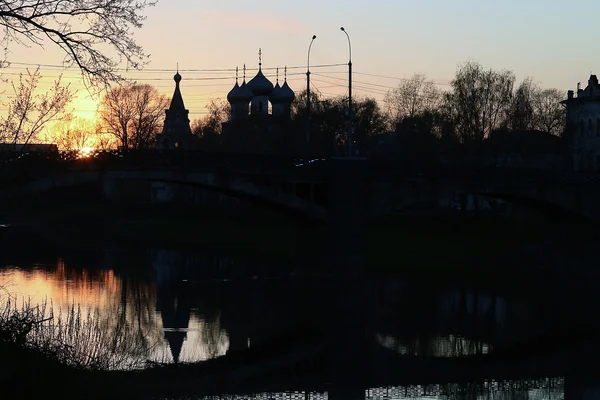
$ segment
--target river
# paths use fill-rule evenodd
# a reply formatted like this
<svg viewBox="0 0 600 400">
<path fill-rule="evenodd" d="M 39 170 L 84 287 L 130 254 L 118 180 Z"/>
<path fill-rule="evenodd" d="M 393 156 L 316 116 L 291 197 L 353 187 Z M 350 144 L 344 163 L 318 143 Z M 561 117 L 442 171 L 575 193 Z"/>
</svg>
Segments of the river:
<svg viewBox="0 0 600 400">
<path fill-rule="evenodd" d="M 594 311 L 598 305 L 593 296 L 583 293 L 559 293 L 552 289 L 527 297 L 469 287 L 448 286 L 435 280 L 411 282 L 390 278 L 368 278 L 359 281 L 303 275 L 281 263 L 200 251 L 194 252 L 160 248 L 102 248 L 86 251 L 74 251 L 19 236 L 3 241 L 0 263 L 0 286 L 4 288 L 1 302 L 21 305 L 24 300 L 35 306 L 44 306 L 44 313 L 53 317 L 54 328 L 76 316 L 102 331 L 91 339 L 89 335 L 71 337 L 73 346 L 104 346 L 108 343 L 119 343 L 104 354 L 117 353 L 110 368 L 140 368 L 151 363 L 194 363 L 253 348 L 276 352 L 279 348 L 268 347 L 279 337 L 288 337 L 290 349 L 308 347 L 305 332 L 315 332 L 323 338 L 330 366 L 323 367 L 310 381 L 315 389 L 304 392 L 290 382 L 288 393 L 285 378 L 273 378 L 276 382 L 251 387 L 255 398 L 317 399 L 340 398 L 397 399 L 411 398 L 444 399 L 540 399 L 587 398 L 597 398 L 596 382 L 582 375 L 584 360 L 594 359 L 596 336 L 590 333 L 597 329 Z M 317 389 L 328 385 L 336 381 L 336 389 Z M 497 354 L 502 358 L 488 358 Z"/>
</svg>

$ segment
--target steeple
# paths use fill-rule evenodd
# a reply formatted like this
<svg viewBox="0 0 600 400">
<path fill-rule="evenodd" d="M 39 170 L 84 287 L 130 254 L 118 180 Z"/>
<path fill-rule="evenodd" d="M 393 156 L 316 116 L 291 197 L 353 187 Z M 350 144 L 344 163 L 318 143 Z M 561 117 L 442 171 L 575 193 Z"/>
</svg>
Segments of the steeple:
<svg viewBox="0 0 600 400">
<path fill-rule="evenodd" d="M 169 109 L 170 110 L 185 110 L 185 106 L 183 100 L 180 89 L 180 83 L 182 79 L 181 75 L 179 74 L 178 67 L 177 63 L 177 71 L 174 77 L 175 85 L 176 83 L 175 89 Z"/>
<path fill-rule="evenodd" d="M 177 66 L 177 71 L 174 76 L 175 88 L 173 96 L 169 107 L 166 111 L 162 134 L 157 139 L 157 145 L 159 149 L 170 150 L 176 149 L 183 150 L 191 150 L 194 145 L 193 137 L 190 126 L 189 115 L 189 111 L 185 109 L 184 103 L 180 89 L 180 83 L 182 79 Z"/>
</svg>

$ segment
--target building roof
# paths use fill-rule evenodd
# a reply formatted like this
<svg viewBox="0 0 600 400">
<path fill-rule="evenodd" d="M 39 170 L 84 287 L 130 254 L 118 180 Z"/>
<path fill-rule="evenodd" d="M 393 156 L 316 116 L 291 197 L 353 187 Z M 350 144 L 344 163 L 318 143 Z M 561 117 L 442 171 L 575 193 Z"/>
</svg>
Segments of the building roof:
<svg viewBox="0 0 600 400">
<path fill-rule="evenodd" d="M 175 90 L 173 95 L 169 109 L 172 110 L 185 110 L 184 102 L 181 94 L 180 87 L 179 85 L 182 79 L 181 75 L 177 72 L 174 76 L 174 80 L 176 84 Z"/>
<path fill-rule="evenodd" d="M 597 76 L 592 74 L 588 80 L 588 84 L 585 89 L 581 89 L 578 83 L 578 89 L 575 94 L 574 91 L 570 90 L 568 99 L 561 102 L 561 103 L 566 104 L 571 103 L 594 102 L 600 100 L 600 85 Z M 576 98 L 572 95 L 576 94 Z"/>
<path fill-rule="evenodd" d="M 254 96 L 261 96 L 270 95 L 273 90 L 274 86 L 264 75 L 261 68 L 259 66 L 259 70 L 257 74 L 253 79 L 248 82 L 248 87 L 252 92 Z"/>
<path fill-rule="evenodd" d="M 250 102 L 253 96 L 252 92 L 249 88 L 245 81 L 240 86 L 237 82 L 233 88 L 228 94 L 227 99 L 230 104 L 239 103 Z"/>
<path fill-rule="evenodd" d="M 289 102 L 290 103 L 295 99 L 295 95 L 294 91 L 290 88 L 286 80 L 281 88 L 281 92 L 280 96 L 282 96 L 285 102 Z"/>
<path fill-rule="evenodd" d="M 269 100 L 273 103 L 279 103 L 280 101 L 280 96 L 279 94 L 281 90 L 281 87 L 278 82 L 277 82 L 270 95 Z"/>
</svg>

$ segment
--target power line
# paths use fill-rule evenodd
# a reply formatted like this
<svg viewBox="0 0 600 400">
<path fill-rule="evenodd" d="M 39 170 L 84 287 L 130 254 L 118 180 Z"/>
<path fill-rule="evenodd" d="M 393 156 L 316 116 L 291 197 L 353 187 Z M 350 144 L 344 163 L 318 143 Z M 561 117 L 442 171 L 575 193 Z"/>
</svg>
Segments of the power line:
<svg viewBox="0 0 600 400">
<path fill-rule="evenodd" d="M 399 80 L 404 81 L 408 81 L 412 79 L 410 78 L 404 78 L 388 76 L 376 74 L 368 73 L 357 72 L 353 72 L 354 74 L 367 76 L 371 76 L 381 78 Z M 446 83 L 442 83 L 433 81 L 434 84 L 438 85 L 451 87 L 453 85 Z"/>
<path fill-rule="evenodd" d="M 79 70 L 79 68 L 75 66 L 68 66 L 53 64 L 41 64 L 35 63 L 15 62 L 7 62 L 9 69 L 12 64 L 16 65 L 36 67 L 53 68 L 58 68 L 68 70 Z M 155 68 L 133 69 L 120 69 L 118 68 L 114 71 L 121 72 L 173 72 L 173 68 Z M 200 72 L 204 73 L 223 72 L 235 72 L 237 68 L 219 68 L 215 69 L 179 69 L 179 72 Z M 327 64 L 311 65 L 311 68 L 321 68 L 343 66 L 348 65 L 344 63 L 339 63 L 331 64 Z M 301 66 L 287 66 L 287 69 L 294 69 L 307 68 L 303 65 Z M 281 67 L 269 67 L 265 68 L 261 68 L 263 71 L 268 70 L 275 70 Z M 258 71 L 258 68 L 247 68 L 246 71 Z"/>
</svg>

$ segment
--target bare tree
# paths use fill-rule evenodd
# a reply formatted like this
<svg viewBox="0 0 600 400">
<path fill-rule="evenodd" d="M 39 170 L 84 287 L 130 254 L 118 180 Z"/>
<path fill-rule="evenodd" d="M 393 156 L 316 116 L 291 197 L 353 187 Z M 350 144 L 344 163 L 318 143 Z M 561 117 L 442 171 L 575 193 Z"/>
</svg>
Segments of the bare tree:
<svg viewBox="0 0 600 400">
<path fill-rule="evenodd" d="M 413 118 L 424 114 L 436 110 L 440 104 L 442 97 L 442 93 L 436 86 L 434 81 L 428 80 L 424 74 L 415 74 L 411 78 L 404 81 L 398 85 L 395 89 L 388 91 L 384 98 L 385 108 L 390 119 L 393 124 L 398 124 L 405 118 Z"/>
<path fill-rule="evenodd" d="M 469 62 L 460 66 L 452 83 L 453 91 L 447 95 L 447 99 L 451 104 L 452 116 L 461 141 L 480 140 L 488 136 L 491 131 L 498 128 L 507 111 L 511 102 L 515 77 L 511 71 L 495 71 L 491 69 L 487 70 L 480 64 L 475 62 Z"/>
<path fill-rule="evenodd" d="M 104 96 L 99 106 L 99 114 L 103 132 L 113 135 L 122 149 L 141 149 L 150 147 L 161 129 L 164 117 L 164 110 L 168 107 L 169 101 L 167 97 L 159 93 L 153 86 L 146 84 L 133 84 L 129 85 L 116 87 L 108 91 Z"/>
<path fill-rule="evenodd" d="M 521 83 L 514 93 L 507 116 L 506 124 L 509 129 L 522 131 L 534 129 L 536 122 L 536 112 L 534 106 L 540 90 L 537 84 L 533 80 L 532 78 L 528 77 Z"/>
<path fill-rule="evenodd" d="M 39 68 L 34 71 L 27 70 L 26 74 L 20 74 L 18 84 L 12 81 L 11 86 L 13 91 L 12 98 L 8 104 L 8 111 L 5 117 L 0 118 L 0 142 L 14 146 L 18 144 L 27 144 L 31 141 L 35 141 L 49 122 L 53 120 L 68 117 L 67 107 L 73 97 L 69 85 L 61 86 L 60 77 L 56 80 L 48 91 L 42 94 L 35 93 L 41 77 Z"/>
<path fill-rule="evenodd" d="M 542 131 L 555 135 L 562 135 L 566 122 L 566 113 L 564 107 L 564 105 L 560 102 L 565 99 L 563 93 L 557 89 L 544 89 L 535 94 L 534 109 L 536 117 L 536 128 Z"/>
<path fill-rule="evenodd" d="M 89 147 L 95 147 L 96 137 L 96 126 L 91 120 L 78 117 L 67 118 L 53 125 L 50 131 L 46 136 L 45 141 L 49 141 L 55 143 L 61 151 L 80 150 Z"/>
<path fill-rule="evenodd" d="M 230 117 L 230 106 L 228 102 L 222 99 L 218 98 L 216 99 L 210 99 L 205 107 L 208 111 L 208 114 L 202 118 L 194 120 L 192 123 L 192 130 L 193 134 L 199 137 L 209 134 L 215 134 L 220 135 L 222 130 L 222 123 L 228 121 Z"/>
<path fill-rule="evenodd" d="M 65 54 L 63 62 L 65 67 L 76 66 L 81 70 L 85 83 L 97 84 L 122 79 L 117 67 L 125 61 L 127 68 L 139 68 L 146 63 L 147 57 L 133 38 L 132 28 L 140 28 L 145 18 L 141 13 L 148 7 L 156 4 L 156 0 L 5 0 L 0 2 L 0 24 L 4 29 L 3 47 L 8 50 L 14 44 L 24 46 L 36 45 L 43 48 L 48 43 L 58 46 Z M 109 51 L 117 58 L 107 55 Z"/>
</svg>

